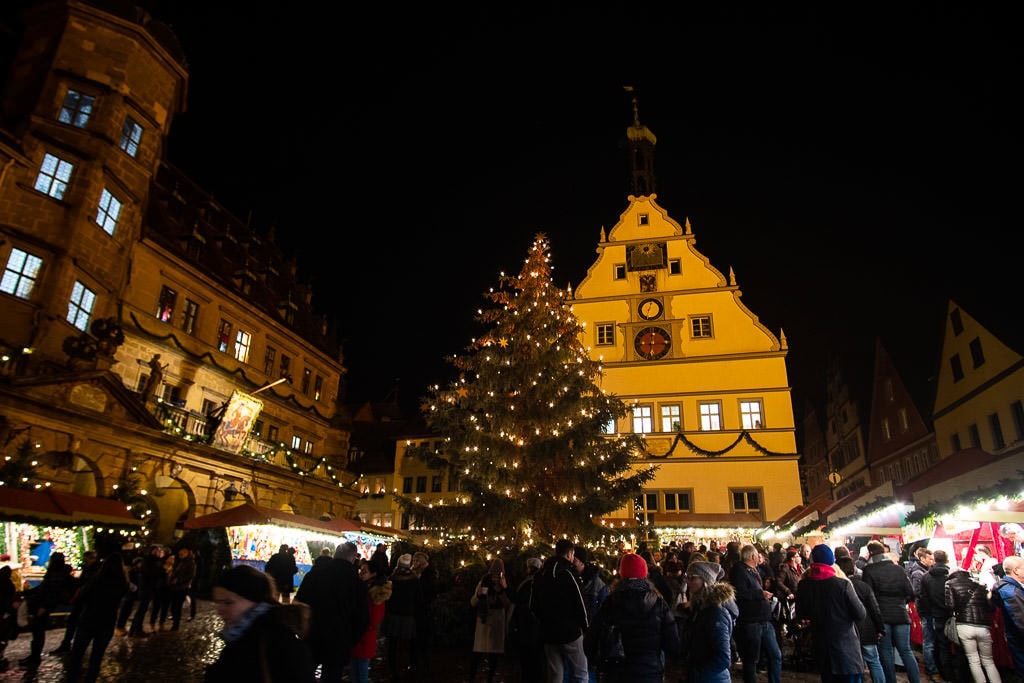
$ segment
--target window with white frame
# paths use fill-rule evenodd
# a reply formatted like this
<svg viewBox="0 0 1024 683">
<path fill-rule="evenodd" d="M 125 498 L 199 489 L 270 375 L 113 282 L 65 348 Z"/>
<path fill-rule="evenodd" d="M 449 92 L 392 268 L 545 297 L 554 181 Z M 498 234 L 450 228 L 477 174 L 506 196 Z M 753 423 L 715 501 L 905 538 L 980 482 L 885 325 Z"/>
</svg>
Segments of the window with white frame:
<svg viewBox="0 0 1024 683">
<path fill-rule="evenodd" d="M 614 323 L 598 323 L 596 326 L 596 345 L 600 346 L 611 345 L 615 344 Z"/>
<path fill-rule="evenodd" d="M 602 427 L 602 433 L 607 434 L 616 434 L 616 419 L 609 419 Z"/>
<path fill-rule="evenodd" d="M 301 447 L 302 442 L 302 438 L 298 435 L 293 435 L 291 441 L 291 449 L 298 451 Z"/>
<path fill-rule="evenodd" d="M 252 340 L 251 334 L 243 330 L 239 329 L 236 334 L 235 339 L 234 355 L 235 359 L 243 363 L 247 362 Z"/>
<path fill-rule="evenodd" d="M 653 424 L 652 407 L 649 405 L 638 405 L 633 407 L 632 412 L 633 433 L 646 434 L 653 432 Z"/>
<path fill-rule="evenodd" d="M 95 302 L 95 293 L 79 281 L 76 281 L 73 286 L 68 308 L 67 321 L 82 331 L 86 331 L 91 313 Z"/>
<path fill-rule="evenodd" d="M 721 414 L 721 406 L 719 402 L 700 402 L 698 405 L 701 429 L 703 431 L 718 431 L 722 429 Z"/>
<path fill-rule="evenodd" d="M 119 147 L 133 158 L 137 157 L 143 131 L 142 126 L 135 121 L 132 117 L 127 116 L 123 126 Z"/>
<path fill-rule="evenodd" d="M 183 318 L 182 327 L 183 331 L 189 334 L 193 333 L 198 316 L 199 306 L 196 302 L 186 298 L 185 307 Z"/>
<path fill-rule="evenodd" d="M 308 455 L 312 455 L 314 451 L 314 444 L 311 440 L 306 440 L 303 447 L 304 453 Z"/>
<path fill-rule="evenodd" d="M 122 205 L 105 187 L 101 193 L 99 204 L 97 210 L 96 222 L 107 234 L 112 236 L 114 234 Z"/>
<path fill-rule="evenodd" d="M 681 406 L 678 404 L 661 405 L 661 432 L 677 432 L 681 430 Z"/>
<path fill-rule="evenodd" d="M 654 516 L 658 509 L 658 493 L 653 491 L 648 491 L 639 496 L 634 499 L 634 509 L 635 517 L 640 523 L 653 524 L 655 520 Z"/>
<path fill-rule="evenodd" d="M 74 168 L 73 164 L 52 154 L 46 152 L 35 182 L 34 189 L 58 200 L 62 199 Z"/>
<path fill-rule="evenodd" d="M 176 304 L 177 292 L 169 286 L 164 285 L 161 289 L 156 316 L 161 322 L 170 323 L 172 319 Z"/>
<path fill-rule="evenodd" d="M 89 120 L 93 107 L 96 98 L 73 89 L 68 89 L 65 95 L 64 101 L 57 118 L 60 122 L 80 128 L 84 128 Z"/>
<path fill-rule="evenodd" d="M 691 316 L 690 321 L 691 338 L 712 338 L 711 315 Z"/>
<path fill-rule="evenodd" d="M 762 404 L 760 400 L 740 400 L 740 411 L 742 428 L 747 431 L 762 429 L 763 422 L 762 409 Z"/>
<path fill-rule="evenodd" d="M 224 319 L 221 319 L 218 329 L 217 346 L 219 351 L 223 352 L 227 352 L 231 342 L 231 338 L 232 324 Z"/>
<path fill-rule="evenodd" d="M 732 508 L 732 512 L 738 512 L 754 514 L 760 514 L 762 510 L 762 498 L 761 489 L 746 489 L 732 488 L 730 492 Z"/>
<path fill-rule="evenodd" d="M 42 259 L 19 249 L 13 248 L 6 264 L 0 285 L 0 291 L 25 299 L 30 298 L 38 278 L 42 263 Z"/>
<path fill-rule="evenodd" d="M 674 491 L 663 491 L 663 509 L 667 512 L 692 512 L 692 490 L 678 490 Z"/>
</svg>

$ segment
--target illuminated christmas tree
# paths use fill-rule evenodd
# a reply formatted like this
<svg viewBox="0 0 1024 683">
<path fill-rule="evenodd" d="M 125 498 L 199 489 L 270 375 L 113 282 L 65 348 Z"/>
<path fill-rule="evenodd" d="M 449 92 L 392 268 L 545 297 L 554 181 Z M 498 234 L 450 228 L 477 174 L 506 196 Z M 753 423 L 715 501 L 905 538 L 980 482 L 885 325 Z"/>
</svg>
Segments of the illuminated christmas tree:
<svg viewBox="0 0 1024 683">
<path fill-rule="evenodd" d="M 465 354 L 448 358 L 459 377 L 447 387 L 431 387 L 420 408 L 429 428 L 444 444 L 436 453 L 430 445 L 412 446 L 406 454 L 428 463 L 431 468 L 457 475 L 457 491 L 441 501 L 421 502 L 416 497 L 395 495 L 401 509 L 413 518 L 416 529 L 437 531 L 491 548 L 551 543 L 562 537 L 593 543 L 610 532 L 597 520 L 630 504 L 655 473 L 655 467 L 634 471 L 633 458 L 640 444 L 636 434 L 610 434 L 607 426 L 630 411 L 624 402 L 600 390 L 600 363 L 591 359 L 582 341 L 583 326 L 572 313 L 570 295 L 553 284 L 549 244 L 544 234 L 537 235 L 519 276 L 501 275 L 498 288 L 484 294 L 489 303 L 474 319 L 486 330 L 467 347 Z"/>
<path fill-rule="evenodd" d="M 29 490 L 42 488 L 43 484 L 38 481 L 37 470 L 39 463 L 35 452 L 36 447 L 29 438 L 25 438 L 19 445 L 15 454 L 6 456 L 0 467 L 0 486 L 12 488 Z"/>
</svg>

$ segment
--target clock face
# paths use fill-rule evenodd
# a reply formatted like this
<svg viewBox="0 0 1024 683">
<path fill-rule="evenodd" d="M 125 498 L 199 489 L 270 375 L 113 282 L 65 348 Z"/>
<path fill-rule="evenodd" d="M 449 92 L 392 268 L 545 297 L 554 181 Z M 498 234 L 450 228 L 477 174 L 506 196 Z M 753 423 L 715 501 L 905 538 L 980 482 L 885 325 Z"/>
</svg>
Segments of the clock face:
<svg viewBox="0 0 1024 683">
<path fill-rule="evenodd" d="M 662 303 L 656 299 L 645 299 L 638 305 L 638 313 L 640 317 L 646 320 L 654 320 L 661 316 L 663 309 Z"/>
<path fill-rule="evenodd" d="M 635 338 L 634 344 L 636 352 L 644 359 L 653 360 L 662 358 L 667 354 L 671 346 L 671 339 L 669 334 L 666 330 L 656 327 L 647 327 L 639 331 Z"/>
</svg>

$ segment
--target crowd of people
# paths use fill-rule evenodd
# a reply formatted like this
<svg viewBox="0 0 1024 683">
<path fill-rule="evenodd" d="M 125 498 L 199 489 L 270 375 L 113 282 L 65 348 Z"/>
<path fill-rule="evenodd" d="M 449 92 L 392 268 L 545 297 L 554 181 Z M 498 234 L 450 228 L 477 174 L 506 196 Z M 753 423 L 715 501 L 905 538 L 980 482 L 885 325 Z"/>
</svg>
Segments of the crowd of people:
<svg viewBox="0 0 1024 683">
<path fill-rule="evenodd" d="M 918 548 L 906 564 L 881 541 L 872 540 L 856 552 L 822 543 L 767 550 L 758 544 L 731 541 L 723 546 L 672 543 L 651 553 L 644 545 L 621 553 L 612 572 L 598 566 L 587 548 L 562 538 L 549 557 L 527 557 L 514 582 L 506 573 L 505 560 L 492 558 L 467 600 L 473 619 L 468 677 L 493 683 L 506 655 L 514 656 L 524 683 L 662 683 L 670 674 L 690 683 L 728 683 L 735 672 L 746 683 L 756 683 L 761 671 L 771 683 L 781 683 L 784 643 L 788 638 L 825 683 L 896 683 L 898 667 L 914 683 L 1003 683 L 993 654 L 997 639 L 1004 639 L 1014 676 L 1024 676 L 1024 558 L 1019 554 L 1024 534 L 1016 524 L 1001 529 L 1015 550 L 999 564 L 987 546 L 975 545 L 970 569 L 961 568 L 941 549 Z M 211 596 L 223 623 L 221 656 L 206 669 L 205 683 L 240 680 L 368 683 L 371 659 L 383 653 L 391 681 L 432 681 L 436 626 L 432 617 L 440 580 L 427 552 L 388 552 L 382 543 L 370 557 L 362 557 L 355 543 L 342 543 L 333 552 L 325 548 L 295 588 L 295 554 L 283 545 L 262 571 L 246 564 L 232 567 L 218 577 Z M 26 600 L 30 617 L 31 653 L 20 663 L 28 669 L 39 664 L 51 612 L 59 605 L 71 605 L 63 640 L 52 654 L 66 657 L 67 681 L 97 681 L 104 653 L 115 634 L 138 638 L 159 629 L 177 630 L 187 608 L 195 609 L 196 558 L 186 545 L 170 553 L 156 546 L 127 565 L 118 553 L 102 558 L 86 552 L 76 573 L 58 552 L 51 555 L 42 583 L 21 596 L 7 566 L 0 566 L 0 644 L 18 635 L 10 626 L 19 600 Z M 921 651 L 913 648 L 910 633 L 917 617 L 921 625 Z M 452 681 L 450 670 L 436 676 Z"/>
</svg>

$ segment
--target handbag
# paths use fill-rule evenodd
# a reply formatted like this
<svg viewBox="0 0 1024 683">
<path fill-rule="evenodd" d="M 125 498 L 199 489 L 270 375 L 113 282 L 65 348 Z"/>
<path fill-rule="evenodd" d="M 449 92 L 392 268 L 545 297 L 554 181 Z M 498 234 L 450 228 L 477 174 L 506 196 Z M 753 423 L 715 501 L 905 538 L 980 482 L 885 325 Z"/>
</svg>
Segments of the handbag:
<svg viewBox="0 0 1024 683">
<path fill-rule="evenodd" d="M 614 622 L 607 622 L 599 639 L 598 648 L 598 669 L 602 671 L 614 670 L 625 663 L 626 656 L 622 642 L 621 629 Z"/>
<path fill-rule="evenodd" d="M 956 645 L 960 645 L 960 642 L 956 626 L 956 620 L 955 615 L 951 615 L 946 621 L 944 627 L 944 633 L 947 639 L 952 643 Z"/>
</svg>

